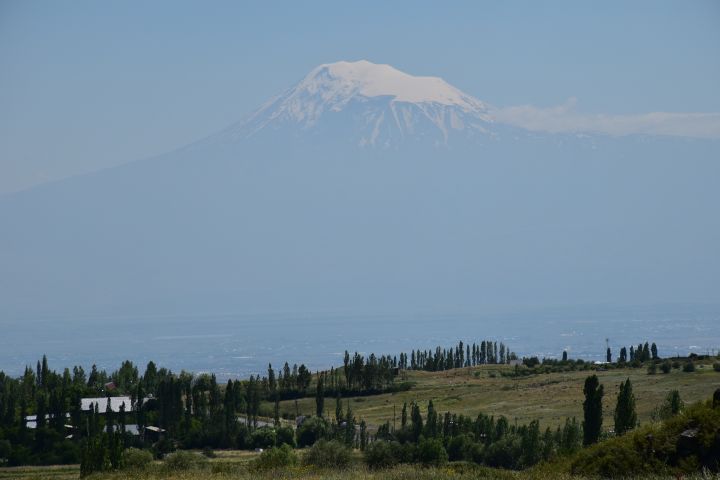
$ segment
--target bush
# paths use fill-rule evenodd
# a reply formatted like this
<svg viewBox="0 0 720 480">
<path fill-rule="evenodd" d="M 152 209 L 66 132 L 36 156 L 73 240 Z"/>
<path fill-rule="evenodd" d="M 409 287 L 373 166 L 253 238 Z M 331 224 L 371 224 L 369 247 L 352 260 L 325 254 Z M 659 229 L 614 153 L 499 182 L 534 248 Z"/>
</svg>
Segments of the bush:
<svg viewBox="0 0 720 480">
<path fill-rule="evenodd" d="M 205 457 L 210 458 L 215 458 L 216 456 L 215 452 L 209 447 L 205 447 L 204 449 L 203 447 L 202 453 Z"/>
<path fill-rule="evenodd" d="M 380 441 L 376 441 L 369 444 L 364 451 L 364 459 L 367 466 L 373 470 L 383 469 L 392 467 L 399 463 L 398 452 L 400 445 L 395 442 Z"/>
<path fill-rule="evenodd" d="M 472 460 L 473 456 L 473 441 L 466 435 L 458 435 L 451 438 L 447 446 L 447 452 L 450 461 Z"/>
<path fill-rule="evenodd" d="M 625 435 L 613 438 L 580 451 L 572 462 L 571 473 L 584 476 L 620 477 L 629 478 L 649 475 L 680 476 L 684 474 L 699 473 L 704 469 L 716 473 L 720 468 L 720 437 L 717 433 L 720 429 L 720 408 L 713 408 L 712 402 L 701 402 L 686 408 L 657 426 L 650 425 Z"/>
<path fill-rule="evenodd" d="M 251 468 L 257 470 L 272 470 L 284 468 L 296 465 L 298 462 L 298 457 L 292 448 L 288 444 L 284 444 L 279 447 L 274 447 L 264 451 L 259 457 L 251 462 Z"/>
<path fill-rule="evenodd" d="M 688 362 L 684 364 L 682 370 L 687 373 L 696 371 L 695 370 L 695 365 L 693 361 L 688 361 Z"/>
<path fill-rule="evenodd" d="M 286 444 L 294 448 L 296 444 L 295 439 L 295 433 L 293 429 L 289 427 L 279 427 L 276 432 L 276 443 L 279 447 L 279 445 Z"/>
<path fill-rule="evenodd" d="M 204 468 L 209 463 L 207 458 L 200 454 L 188 451 L 180 450 L 167 456 L 164 463 L 166 469 L 174 471 L 184 471 L 192 469 L 197 469 Z"/>
<path fill-rule="evenodd" d="M 670 362 L 666 360 L 661 365 L 661 371 L 665 374 L 671 373 L 670 372 L 672 367 Z"/>
<path fill-rule="evenodd" d="M 314 444 L 307 452 L 303 459 L 303 463 L 307 465 L 313 465 L 317 467 L 342 469 L 347 467 L 351 461 L 351 450 L 343 444 L 335 440 L 327 441 L 323 439 Z"/>
<path fill-rule="evenodd" d="M 647 371 L 649 375 L 655 375 L 657 372 L 657 365 L 654 361 L 649 364 Z"/>
<path fill-rule="evenodd" d="M 715 372 L 720 372 L 720 362 L 717 362 L 713 363 L 713 368 Z"/>
<path fill-rule="evenodd" d="M 489 445 L 484 451 L 484 461 L 488 466 L 509 469 L 518 468 L 517 462 L 523 453 L 518 440 L 512 435 L 505 435 L 505 436 Z"/>
<path fill-rule="evenodd" d="M 421 439 L 418 445 L 417 453 L 419 461 L 425 466 L 443 466 L 448 460 L 448 454 L 440 441 L 436 439 Z"/>
<path fill-rule="evenodd" d="M 269 427 L 261 427 L 252 432 L 251 437 L 251 444 L 253 448 L 259 448 L 266 449 L 272 447 L 276 445 L 276 433 L 274 429 Z"/>
<path fill-rule="evenodd" d="M 299 447 L 310 446 L 312 445 L 325 436 L 329 428 L 327 421 L 320 417 L 312 417 L 305 420 L 297 431 L 297 443 Z"/>
<path fill-rule="evenodd" d="M 124 469 L 135 470 L 141 470 L 146 468 L 153 460 L 153 455 L 148 451 L 136 448 L 128 448 L 122 452 L 122 464 Z"/>
</svg>

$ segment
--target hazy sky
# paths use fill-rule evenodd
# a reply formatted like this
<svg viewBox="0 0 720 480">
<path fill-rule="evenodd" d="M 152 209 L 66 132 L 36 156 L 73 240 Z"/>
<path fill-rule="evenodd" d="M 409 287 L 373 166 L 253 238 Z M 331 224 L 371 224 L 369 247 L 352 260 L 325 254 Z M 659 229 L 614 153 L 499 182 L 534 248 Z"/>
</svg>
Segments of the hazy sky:
<svg viewBox="0 0 720 480">
<path fill-rule="evenodd" d="M 0 0 L 0 192 L 14 191 L 38 183 L 157 154 L 208 135 L 241 118 L 271 96 L 283 91 L 320 63 L 362 59 L 389 64 L 415 75 L 438 75 L 464 91 L 503 109 L 501 113 L 528 127 L 552 122 L 557 128 L 587 122 L 605 131 L 619 129 L 631 132 L 640 125 L 656 125 L 658 116 L 643 116 L 649 112 L 720 113 L 720 1 L 553 2 L 551 6 L 538 2 L 355 2 L 207 2 L 163 1 L 69 2 Z M 711 137 L 718 131 L 718 115 L 670 117 L 685 122 L 674 129 Z"/>
</svg>

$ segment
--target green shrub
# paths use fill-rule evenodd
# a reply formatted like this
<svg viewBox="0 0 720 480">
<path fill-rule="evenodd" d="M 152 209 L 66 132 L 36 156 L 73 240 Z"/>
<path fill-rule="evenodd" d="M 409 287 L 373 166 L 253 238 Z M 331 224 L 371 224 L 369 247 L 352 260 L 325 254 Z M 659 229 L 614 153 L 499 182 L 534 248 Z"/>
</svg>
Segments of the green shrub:
<svg viewBox="0 0 720 480">
<path fill-rule="evenodd" d="M 274 447 L 264 451 L 259 457 L 251 462 L 251 468 L 255 470 L 273 470 L 280 469 L 297 465 L 298 461 L 297 455 L 289 445 L 285 444 L 279 447 Z"/>
<path fill-rule="evenodd" d="M 682 370 L 687 373 L 696 371 L 695 370 L 695 365 L 693 361 L 691 360 L 684 364 Z"/>
<path fill-rule="evenodd" d="M 715 372 L 720 372 L 720 362 L 717 362 L 713 363 L 713 368 Z"/>
<path fill-rule="evenodd" d="M 417 448 L 417 454 L 419 462 L 426 466 L 443 466 L 448 460 L 448 455 L 441 441 L 436 439 L 421 439 Z"/>
<path fill-rule="evenodd" d="M 373 470 L 383 469 L 392 467 L 399 463 L 398 452 L 400 445 L 395 442 L 380 441 L 376 441 L 369 444 L 364 451 L 364 459 L 367 466 Z"/>
<path fill-rule="evenodd" d="M 452 437 L 448 443 L 447 448 L 448 457 L 450 461 L 472 460 L 473 454 L 473 447 L 474 445 L 472 439 L 468 436 L 463 434 Z"/>
<path fill-rule="evenodd" d="M 342 469 L 347 467 L 351 461 L 351 450 L 343 444 L 335 440 L 329 441 L 321 439 L 311 447 L 305 455 L 303 459 L 303 464 L 324 468 L 331 468 Z"/>
<path fill-rule="evenodd" d="M 128 448 L 122 452 L 122 464 L 124 469 L 135 470 L 141 470 L 146 468 L 153 460 L 153 456 L 149 451 L 136 448 Z"/>
<path fill-rule="evenodd" d="M 205 457 L 210 458 L 215 458 L 216 456 L 215 452 L 209 447 L 205 447 L 204 449 L 203 447 L 202 453 Z"/>
<path fill-rule="evenodd" d="M 296 444 L 295 439 L 295 434 L 294 430 L 290 427 L 281 427 L 276 430 L 276 444 L 279 445 L 286 444 L 294 448 Z"/>
<path fill-rule="evenodd" d="M 702 402 L 686 408 L 657 426 L 650 425 L 628 434 L 610 439 L 578 452 L 571 464 L 571 473 L 591 477 L 599 476 L 608 477 L 635 477 L 651 475 L 677 475 L 699 473 L 704 469 L 716 473 L 720 468 L 720 437 L 717 433 L 720 429 L 720 408 L 713 408 L 712 402 Z"/>
<path fill-rule="evenodd" d="M 272 447 L 276 445 L 276 433 L 274 429 L 270 427 L 261 427 L 252 432 L 251 437 L 251 444 L 253 448 L 259 448 L 266 449 Z"/>
<path fill-rule="evenodd" d="M 312 417 L 305 420 L 300 426 L 297 431 L 297 443 L 299 447 L 310 446 L 312 445 L 325 436 L 329 428 L 328 422 L 320 417 Z"/>
<path fill-rule="evenodd" d="M 517 468 L 517 463 L 522 453 L 519 441 L 512 435 L 505 435 L 504 437 L 490 444 L 484 451 L 484 460 L 487 466 L 510 469 Z"/>
<path fill-rule="evenodd" d="M 204 455 L 188 451 L 180 450 L 167 456 L 164 462 L 165 468 L 172 471 L 183 471 L 193 469 L 198 469 L 203 468 L 209 464 L 208 460 Z"/>
<path fill-rule="evenodd" d="M 665 374 L 671 373 L 670 372 L 672 367 L 670 362 L 666 360 L 661 364 L 661 371 Z"/>
</svg>

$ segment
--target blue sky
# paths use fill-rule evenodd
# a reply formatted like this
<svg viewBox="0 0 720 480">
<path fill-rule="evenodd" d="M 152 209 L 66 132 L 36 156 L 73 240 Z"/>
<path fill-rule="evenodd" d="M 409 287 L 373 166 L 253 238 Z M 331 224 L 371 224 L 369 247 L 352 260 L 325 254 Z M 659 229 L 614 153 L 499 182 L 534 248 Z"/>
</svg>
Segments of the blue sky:
<svg viewBox="0 0 720 480">
<path fill-rule="evenodd" d="M 241 118 L 270 97 L 292 85 L 319 63 L 363 59 L 392 65 L 411 74 L 440 76 L 468 93 L 499 107 L 523 105 L 541 110 L 569 103 L 581 115 L 631 115 L 649 112 L 720 113 L 720 1 L 557 2 L 355 2 L 206 2 L 166 1 L 66 2 L 1 0 L 0 5 L 0 193 L 21 189 L 35 184 L 154 155 L 208 135 Z"/>
</svg>

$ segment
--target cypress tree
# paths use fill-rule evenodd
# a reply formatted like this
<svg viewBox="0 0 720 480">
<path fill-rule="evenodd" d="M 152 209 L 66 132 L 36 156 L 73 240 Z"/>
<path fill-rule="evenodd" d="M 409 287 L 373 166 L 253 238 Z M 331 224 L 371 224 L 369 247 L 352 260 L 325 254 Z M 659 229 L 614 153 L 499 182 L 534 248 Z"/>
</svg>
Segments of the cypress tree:
<svg viewBox="0 0 720 480">
<path fill-rule="evenodd" d="M 615 427 L 615 434 L 621 435 L 634 428 L 637 423 L 637 417 L 635 409 L 635 398 L 632 389 L 631 381 L 628 378 L 625 382 L 621 382 L 617 399 L 617 403 L 614 415 Z"/>
<path fill-rule="evenodd" d="M 656 344 L 653 342 L 651 346 L 651 355 L 653 360 L 655 360 L 659 358 L 658 356 L 658 352 Z"/>
<path fill-rule="evenodd" d="M 342 398 L 340 393 L 339 392 L 336 398 L 335 414 L 336 422 L 339 426 L 342 423 L 343 419 L 343 417 L 341 399 Z"/>
<path fill-rule="evenodd" d="M 323 417 L 324 405 L 324 388 L 322 375 L 318 373 L 317 376 L 318 377 L 316 389 L 316 413 L 318 417 Z"/>
<path fill-rule="evenodd" d="M 413 403 L 411 407 L 411 421 L 413 436 L 414 441 L 417 442 L 423 430 L 423 422 L 419 407 L 416 403 Z"/>
<path fill-rule="evenodd" d="M 584 414 L 583 431 L 584 436 L 583 441 L 584 445 L 589 445 L 597 442 L 601 433 L 602 423 L 602 399 L 604 392 L 603 386 L 599 382 L 598 377 L 595 375 L 586 378 L 583 391 L 585 398 L 583 405 Z"/>
<path fill-rule="evenodd" d="M 566 350 L 564 350 L 562 356 L 562 360 L 563 362 L 567 362 L 568 358 L 568 354 Z"/>
</svg>

